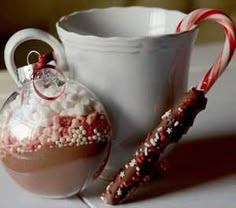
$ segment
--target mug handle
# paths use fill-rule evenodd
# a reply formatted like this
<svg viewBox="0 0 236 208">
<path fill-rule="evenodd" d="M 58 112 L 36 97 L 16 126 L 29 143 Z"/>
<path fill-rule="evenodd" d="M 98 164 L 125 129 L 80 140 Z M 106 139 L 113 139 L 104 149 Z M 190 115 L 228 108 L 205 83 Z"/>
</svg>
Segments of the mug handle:
<svg viewBox="0 0 236 208">
<path fill-rule="evenodd" d="M 32 40 L 39 40 L 46 43 L 51 47 L 54 52 L 55 58 L 57 62 L 58 68 L 62 69 L 60 70 L 65 70 L 67 66 L 64 50 L 62 46 L 58 40 L 48 33 L 43 31 L 39 29 L 29 28 L 18 31 L 14 34 L 8 41 L 5 47 L 4 54 L 4 58 L 6 67 L 8 71 L 12 78 L 18 86 L 19 87 L 23 84 L 18 80 L 17 75 L 17 68 L 15 64 L 14 56 L 16 48 L 21 44 L 27 41 Z"/>
<path fill-rule="evenodd" d="M 221 11 L 215 9 L 201 8 L 203 9 L 199 9 L 195 10 L 186 16 L 182 20 L 177 27 L 176 32 L 182 32 L 190 30 L 194 27 L 195 27 L 201 22 L 207 20 L 212 20 L 216 22 L 222 26 L 224 30 L 226 36 L 224 46 L 222 50 L 218 56 L 215 62 L 208 71 L 202 80 L 199 84 L 197 88 L 200 90 L 203 90 L 206 94 L 212 86 L 219 77 L 224 71 L 229 63 L 232 57 L 236 47 L 236 29 L 233 22 L 230 18 L 230 17 Z"/>
</svg>

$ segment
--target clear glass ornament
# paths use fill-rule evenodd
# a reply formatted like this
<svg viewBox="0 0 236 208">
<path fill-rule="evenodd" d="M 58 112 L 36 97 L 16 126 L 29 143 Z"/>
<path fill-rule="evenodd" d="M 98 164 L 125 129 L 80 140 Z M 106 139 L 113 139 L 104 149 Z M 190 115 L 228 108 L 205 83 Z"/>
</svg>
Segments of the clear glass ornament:
<svg viewBox="0 0 236 208">
<path fill-rule="evenodd" d="M 41 68 L 35 74 L 35 65 L 30 65 L 17 70 L 18 74 L 18 80 L 21 85 L 17 91 L 11 94 L 3 106 L 0 112 L 0 154 L 2 163 L 8 173 L 18 185 L 35 194 L 42 196 L 56 198 L 63 198 L 71 196 L 78 193 L 86 187 L 98 177 L 104 168 L 109 156 L 111 141 L 111 128 L 109 120 L 105 110 L 102 104 L 94 94 L 87 88 L 78 82 L 65 78 L 61 72 L 52 65 L 48 65 Z"/>
</svg>

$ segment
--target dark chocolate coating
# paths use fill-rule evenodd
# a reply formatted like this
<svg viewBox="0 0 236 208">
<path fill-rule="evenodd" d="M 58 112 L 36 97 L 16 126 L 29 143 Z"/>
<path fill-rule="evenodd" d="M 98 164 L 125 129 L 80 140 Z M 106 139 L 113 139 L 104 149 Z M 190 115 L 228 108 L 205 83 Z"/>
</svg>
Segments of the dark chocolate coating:
<svg viewBox="0 0 236 208">
<path fill-rule="evenodd" d="M 184 95 L 173 109 L 171 109 L 164 114 L 160 123 L 158 127 L 148 134 L 145 140 L 132 156 L 131 160 L 127 162 L 114 179 L 107 187 L 105 192 L 103 193 L 102 197 L 106 203 L 111 204 L 119 204 L 125 201 L 130 193 L 141 184 L 147 182 L 151 179 L 151 174 L 154 167 L 159 160 L 160 156 L 168 145 L 168 144 L 176 142 L 185 134 L 192 125 L 197 114 L 206 107 L 207 100 L 204 96 L 204 92 L 200 91 L 195 88 L 193 88 L 184 94 Z"/>
</svg>

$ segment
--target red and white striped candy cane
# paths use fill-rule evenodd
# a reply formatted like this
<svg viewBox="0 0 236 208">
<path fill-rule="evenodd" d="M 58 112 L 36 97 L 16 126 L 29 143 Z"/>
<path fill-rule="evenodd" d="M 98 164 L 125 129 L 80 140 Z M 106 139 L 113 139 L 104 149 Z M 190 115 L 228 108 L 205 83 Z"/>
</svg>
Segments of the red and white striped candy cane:
<svg viewBox="0 0 236 208">
<path fill-rule="evenodd" d="M 219 77 L 224 71 L 229 63 L 233 55 L 236 45 L 236 29 L 231 19 L 227 15 L 222 12 L 218 10 L 212 9 L 208 9 L 204 8 L 202 9 L 198 9 L 192 12 L 183 19 L 179 24 L 176 30 L 177 32 L 181 32 L 189 30 L 196 25 L 203 21 L 208 20 L 212 20 L 218 23 L 222 26 L 223 26 L 224 30 L 226 36 L 224 46 L 222 50 L 218 56 L 215 63 L 213 64 L 197 87 L 197 89 L 202 90 L 206 93 L 207 93 L 212 86 Z"/>
</svg>

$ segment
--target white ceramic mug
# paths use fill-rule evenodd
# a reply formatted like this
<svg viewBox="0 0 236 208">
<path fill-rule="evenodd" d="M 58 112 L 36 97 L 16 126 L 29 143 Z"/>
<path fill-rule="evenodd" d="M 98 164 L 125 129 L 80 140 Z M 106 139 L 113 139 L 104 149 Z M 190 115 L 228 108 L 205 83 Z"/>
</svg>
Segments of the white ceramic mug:
<svg viewBox="0 0 236 208">
<path fill-rule="evenodd" d="M 176 33 L 176 29 L 179 22 L 187 15 L 178 11 L 174 11 L 157 8 L 133 7 L 122 8 L 116 7 L 117 8 L 96 9 L 73 13 L 67 16 L 62 17 L 56 25 L 58 33 L 64 47 L 71 77 L 80 81 L 91 88 L 101 99 L 108 110 L 113 125 L 114 137 L 110 158 L 108 163 L 107 170 L 119 168 L 143 139 L 143 136 L 154 127 L 159 121 L 162 113 L 177 101 L 181 94 L 186 90 L 188 78 L 188 72 L 191 53 L 197 32 L 196 26 L 187 31 Z M 39 39 L 52 45 L 54 50 L 62 52 L 61 47 L 55 43 L 55 39 L 49 38 L 45 33 L 32 29 L 22 31 L 21 36 L 12 45 L 12 49 L 23 39 Z"/>
<path fill-rule="evenodd" d="M 175 31 L 178 24 L 186 14 L 176 11 L 171 11 L 159 8 L 131 7 L 127 8 L 116 8 L 96 9 L 73 13 L 68 16 L 62 17 L 56 26 L 58 34 L 63 44 L 71 73 L 71 76 L 77 79 L 89 86 L 101 99 L 108 110 L 114 130 L 114 139 L 109 161 L 106 170 L 117 170 L 140 143 L 143 139 L 146 133 L 154 128 L 160 120 L 160 115 L 173 104 L 186 89 L 187 85 L 189 64 L 192 47 L 197 33 L 196 28 L 187 32 L 177 34 Z M 109 172 L 104 175 L 110 174 Z"/>
</svg>

